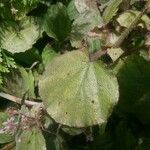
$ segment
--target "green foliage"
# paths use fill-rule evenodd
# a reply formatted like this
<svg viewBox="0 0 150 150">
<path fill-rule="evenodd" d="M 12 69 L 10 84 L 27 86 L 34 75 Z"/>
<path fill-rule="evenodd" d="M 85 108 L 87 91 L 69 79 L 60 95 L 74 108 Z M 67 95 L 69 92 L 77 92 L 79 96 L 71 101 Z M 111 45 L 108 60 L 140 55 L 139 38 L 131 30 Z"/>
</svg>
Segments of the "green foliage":
<svg viewBox="0 0 150 150">
<path fill-rule="evenodd" d="M 24 68 L 20 67 L 18 67 L 18 69 L 11 70 L 8 74 L 4 76 L 3 81 L 3 87 L 2 85 L 1 91 L 4 91 L 2 92 L 8 93 L 12 95 L 16 95 L 18 97 L 22 97 L 25 92 L 29 91 L 28 94 L 29 97 L 31 98 L 35 98 L 34 89 L 34 79 L 33 75 L 31 71 L 27 72 Z"/>
<path fill-rule="evenodd" d="M 115 16 L 118 10 L 120 3 L 121 5 L 122 0 L 113 0 L 109 1 L 108 5 L 103 13 L 103 19 L 106 24 L 110 22 L 113 17 L 114 16 Z"/>
<path fill-rule="evenodd" d="M 65 40 L 65 39 L 68 35 L 70 32 L 71 27 L 71 23 L 69 17 L 67 13 L 66 7 L 60 3 L 58 3 L 54 5 L 51 5 L 47 11 L 47 12 L 44 19 L 44 30 L 48 35 L 49 36 L 55 39 L 56 40 L 60 41 Z"/>
<path fill-rule="evenodd" d="M 72 24 L 72 28 L 70 36 L 70 40 L 73 47 L 81 47 L 81 41 L 86 38 L 86 37 L 88 33 L 89 32 L 96 27 L 99 26 L 99 27 L 102 26 L 103 23 L 102 18 L 94 2 L 85 3 L 87 2 L 83 0 L 82 1 L 76 0 L 70 3 L 72 3 L 74 2 L 74 10 L 73 11 L 72 18 L 70 19 L 74 19 L 73 23 Z M 70 15 L 71 11 L 68 11 Z M 75 12 L 78 11 L 78 14 Z M 72 5 L 73 5 L 73 4 L 69 4 Z"/>
<path fill-rule="evenodd" d="M 12 53 L 15 53 L 24 52 L 29 49 L 33 47 L 32 46 L 36 41 L 39 37 L 40 35 L 40 31 L 38 30 L 38 26 L 36 26 L 32 18 L 25 18 L 20 22 L 16 30 L 11 27 L 6 29 L 7 30 L 3 30 L 2 33 L 1 47 Z"/>
<path fill-rule="evenodd" d="M 119 94 L 118 93 L 118 87 L 117 80 L 112 76 L 104 69 L 103 70 L 102 64 L 94 63 L 89 63 L 88 57 L 83 53 L 79 51 L 73 51 L 58 57 L 48 64 L 46 70 L 43 75 L 42 79 L 40 81 L 39 86 L 40 94 L 47 109 L 47 112 L 59 123 L 70 126 L 77 127 L 84 127 L 105 122 L 110 114 L 112 108 L 117 102 Z M 75 106 L 71 108 L 72 104 Z M 73 89 L 70 92 L 69 89 Z"/>
<path fill-rule="evenodd" d="M 149 1 L 124 0 L 1 0 L 0 3 L 0 149 L 27 150 L 85 150 L 149 150 L 150 148 L 150 77 L 150 24 Z"/>
<path fill-rule="evenodd" d="M 33 150 L 44 150 L 46 149 L 46 145 L 45 140 L 41 132 L 38 128 L 34 128 L 28 131 L 26 131 L 21 134 L 20 141 L 19 140 L 16 144 L 16 149 L 21 150 L 19 149 L 24 150 L 28 149 Z"/>
<path fill-rule="evenodd" d="M 0 86 L 3 82 L 3 79 L 2 74 L 7 73 L 9 73 L 11 68 L 16 68 L 16 64 L 13 58 L 6 55 L 4 51 L 1 49 L 0 50 Z"/>
</svg>

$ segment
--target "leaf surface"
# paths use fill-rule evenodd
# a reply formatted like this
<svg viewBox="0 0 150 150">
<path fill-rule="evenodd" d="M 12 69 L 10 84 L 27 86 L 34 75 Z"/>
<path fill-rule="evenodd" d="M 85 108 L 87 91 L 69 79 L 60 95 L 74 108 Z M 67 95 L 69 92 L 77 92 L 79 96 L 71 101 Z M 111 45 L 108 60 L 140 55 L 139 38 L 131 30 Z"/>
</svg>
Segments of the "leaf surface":
<svg viewBox="0 0 150 150">
<path fill-rule="evenodd" d="M 101 66 L 103 65 L 95 62 L 89 62 L 87 55 L 80 51 L 73 51 L 58 57 L 54 58 L 47 66 L 46 70 L 43 75 L 42 79 L 40 81 L 39 86 L 40 94 L 43 100 L 45 106 L 49 114 L 56 121 L 62 124 L 75 127 L 82 127 L 89 126 L 102 123 L 106 121 L 111 112 L 113 107 L 117 102 L 119 94 L 118 93 L 118 86 L 116 78 L 112 75 L 105 69 Z"/>
<path fill-rule="evenodd" d="M 50 6 L 46 15 L 45 16 L 44 25 L 44 29 L 48 35 L 49 36 L 55 39 L 56 40 L 60 41 L 65 39 L 68 35 L 71 29 L 71 23 L 69 17 L 67 13 L 67 10 L 65 6 L 61 3 L 56 3 L 58 4 L 52 5 Z"/>
<path fill-rule="evenodd" d="M 26 149 L 33 150 L 46 150 L 46 145 L 45 140 L 41 132 L 38 128 L 33 128 L 32 130 L 26 131 L 23 132 L 20 138 L 20 139 L 21 140 L 16 143 L 16 147 L 20 150 L 28 150 Z"/>
<path fill-rule="evenodd" d="M 12 70 L 10 73 L 4 76 L 4 81 L 3 86 L 1 90 L 6 93 L 13 95 L 17 96 L 15 97 L 20 97 L 20 98 L 22 97 L 24 93 L 28 91 L 29 97 L 31 98 L 35 98 L 34 89 L 34 79 L 33 75 L 31 71 L 27 72 L 24 68 L 20 67 L 20 68 Z"/>
<path fill-rule="evenodd" d="M 1 31 L 2 33 L 1 47 L 12 53 L 15 53 L 24 52 L 29 49 L 32 48 L 33 45 L 37 40 L 40 36 L 40 31 L 38 27 L 33 20 L 33 19 L 26 18 L 22 20 L 16 29 L 10 27 Z"/>
<path fill-rule="evenodd" d="M 141 121 L 144 123 L 148 123 L 150 119 L 150 113 L 149 111 L 150 103 L 149 99 L 150 95 L 150 62 L 148 62 L 143 58 L 139 56 L 135 55 L 131 55 L 123 61 L 120 61 L 117 66 L 119 66 L 119 67 L 117 75 L 120 89 L 120 99 L 118 105 L 118 109 L 124 112 L 129 113 L 135 116 Z"/>
<path fill-rule="evenodd" d="M 104 21 L 106 24 L 110 22 L 112 18 L 116 15 L 116 13 L 118 10 L 120 3 L 121 5 L 122 0 L 111 0 L 109 3 L 109 4 L 105 10 L 103 14 L 103 17 Z"/>
</svg>

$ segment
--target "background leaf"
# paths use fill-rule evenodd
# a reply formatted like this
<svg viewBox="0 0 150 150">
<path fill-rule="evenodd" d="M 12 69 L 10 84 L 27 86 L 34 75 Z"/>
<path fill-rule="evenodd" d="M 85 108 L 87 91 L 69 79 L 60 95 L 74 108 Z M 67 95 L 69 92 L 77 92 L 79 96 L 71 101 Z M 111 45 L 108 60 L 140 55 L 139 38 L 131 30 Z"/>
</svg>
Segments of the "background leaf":
<svg viewBox="0 0 150 150">
<path fill-rule="evenodd" d="M 67 10 L 65 6 L 61 3 L 56 3 L 58 4 L 52 5 L 50 6 L 44 19 L 45 19 L 44 22 L 44 29 L 48 35 L 49 36 L 55 39 L 56 40 L 61 41 L 65 40 L 65 39 L 68 35 L 70 33 L 71 27 L 71 23 L 69 17 L 67 13 Z"/>
<path fill-rule="evenodd" d="M 38 128 L 32 128 L 32 130 L 27 131 L 23 131 L 22 135 L 21 133 L 20 142 L 19 140 L 16 144 L 17 149 L 24 150 L 28 149 L 33 150 L 46 150 L 46 145 L 45 140 L 41 132 Z"/>
<path fill-rule="evenodd" d="M 27 72 L 25 69 L 20 67 L 20 68 L 13 70 L 8 74 L 6 76 L 5 74 L 3 86 L 1 90 L 2 91 L 4 92 L 21 98 L 22 97 L 24 93 L 28 91 L 29 97 L 31 98 L 35 98 L 34 89 L 34 78 L 31 71 Z"/>
<path fill-rule="evenodd" d="M 103 19 L 105 23 L 105 24 L 109 23 L 114 16 L 115 16 L 117 11 L 118 11 L 119 5 L 121 4 L 122 0 L 111 0 L 103 13 Z"/>
<path fill-rule="evenodd" d="M 17 29 L 10 27 L 7 29 L 2 30 L 2 34 L 1 47 L 12 53 L 15 53 L 24 52 L 29 49 L 33 47 L 32 46 L 37 40 L 40 36 L 40 31 L 38 27 L 33 20 L 34 19 L 26 18 L 20 22 L 17 28 Z"/>
<path fill-rule="evenodd" d="M 117 18 L 117 20 L 121 26 L 126 27 L 128 28 L 134 20 L 139 14 L 140 12 L 139 11 L 129 10 L 127 11 L 126 11 Z M 139 21 L 139 25 L 145 28 L 146 27 L 149 31 L 150 29 L 150 19 L 147 15 L 143 15 L 140 22 Z"/>
</svg>

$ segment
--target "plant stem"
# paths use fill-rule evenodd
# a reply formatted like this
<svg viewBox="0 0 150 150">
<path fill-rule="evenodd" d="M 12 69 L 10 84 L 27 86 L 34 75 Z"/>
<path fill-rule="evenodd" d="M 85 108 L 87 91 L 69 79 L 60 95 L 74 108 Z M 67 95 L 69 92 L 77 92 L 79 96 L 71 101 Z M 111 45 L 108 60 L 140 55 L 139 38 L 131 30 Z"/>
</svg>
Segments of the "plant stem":
<svg viewBox="0 0 150 150">
<path fill-rule="evenodd" d="M 11 150 L 13 147 L 14 149 L 14 147 L 16 144 L 14 140 L 13 142 L 11 142 L 5 145 L 1 150 Z"/>
<path fill-rule="evenodd" d="M 9 94 L 8 94 L 1 92 L 0 93 L 0 97 L 2 97 L 16 103 L 21 104 L 22 99 Z M 30 106 L 35 106 L 40 105 L 43 109 L 44 107 L 42 102 L 37 102 L 26 100 L 25 99 L 25 103 L 24 101 L 25 105 Z"/>
</svg>

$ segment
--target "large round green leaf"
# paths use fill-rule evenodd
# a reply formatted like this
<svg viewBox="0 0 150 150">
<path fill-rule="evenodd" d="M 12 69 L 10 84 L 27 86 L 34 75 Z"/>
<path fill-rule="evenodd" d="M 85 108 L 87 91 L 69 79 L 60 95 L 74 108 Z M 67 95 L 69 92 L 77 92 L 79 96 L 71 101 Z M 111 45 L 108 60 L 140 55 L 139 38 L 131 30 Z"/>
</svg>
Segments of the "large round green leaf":
<svg viewBox="0 0 150 150">
<path fill-rule="evenodd" d="M 55 119 L 55 121 L 69 126 L 80 127 L 90 126 L 95 124 L 99 124 L 105 122 L 111 111 L 113 106 L 117 102 L 118 98 L 118 84 L 116 78 L 107 71 L 99 64 L 95 62 L 89 62 L 87 55 L 80 51 L 73 51 L 58 57 L 54 58 L 47 66 L 42 78 L 41 79 L 39 84 L 40 94 L 42 98 L 47 111 L 51 117 Z"/>
<path fill-rule="evenodd" d="M 36 42 L 40 35 L 39 27 L 37 26 L 33 20 L 33 19 L 26 18 L 22 20 L 16 29 L 9 27 L 1 31 L 2 33 L 1 47 L 12 53 L 15 53 L 24 52 L 29 49 L 33 47 L 31 46 Z"/>
</svg>

